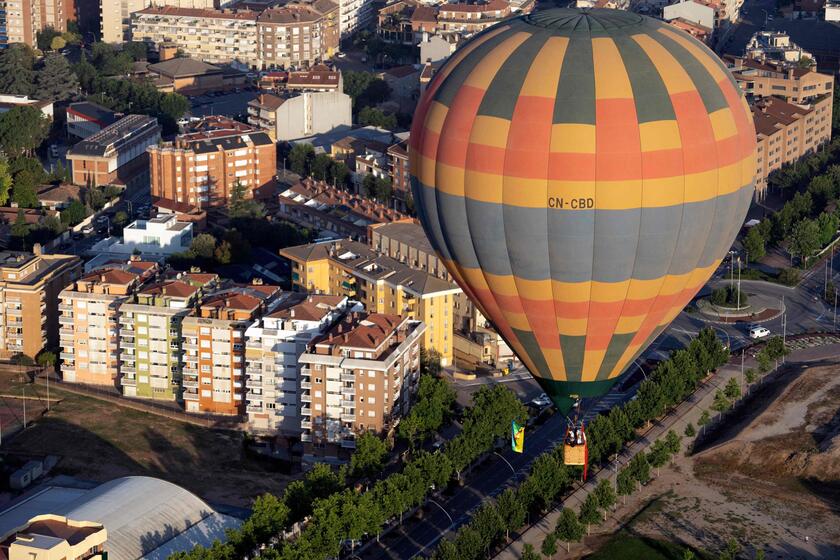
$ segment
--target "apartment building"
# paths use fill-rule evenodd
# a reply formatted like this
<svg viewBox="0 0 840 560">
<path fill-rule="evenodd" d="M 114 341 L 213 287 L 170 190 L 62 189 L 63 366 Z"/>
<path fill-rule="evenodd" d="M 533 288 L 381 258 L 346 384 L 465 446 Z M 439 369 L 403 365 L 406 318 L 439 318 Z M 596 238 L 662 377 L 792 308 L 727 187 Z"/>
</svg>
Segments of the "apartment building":
<svg viewBox="0 0 840 560">
<path fill-rule="evenodd" d="M 310 66 L 333 56 L 339 49 L 339 5 L 329 0 L 313 0 L 309 2 L 294 2 L 265 10 L 257 17 L 258 45 L 258 58 L 260 67 Z"/>
<path fill-rule="evenodd" d="M 307 178 L 293 185 L 278 195 L 278 215 L 301 226 L 317 230 L 322 237 L 348 238 L 364 241 L 367 235 L 367 227 L 371 224 L 389 222 L 405 218 L 403 214 L 369 198 L 354 194 L 332 186 L 325 182 Z"/>
<path fill-rule="evenodd" d="M 191 132 L 179 136 L 172 142 L 165 142 L 149 147 L 152 197 L 197 208 L 226 206 L 236 182 L 244 186 L 247 196 L 264 197 L 273 194 L 276 169 L 276 146 L 267 133 L 225 117 L 207 117 L 197 124 Z"/>
<path fill-rule="evenodd" d="M 157 50 L 162 43 L 172 43 L 182 50 L 185 55 L 198 60 L 215 64 L 226 64 L 235 62 L 254 67 L 259 66 L 258 53 L 257 12 L 246 10 L 217 10 L 186 8 L 171 6 L 152 6 L 131 14 L 131 32 L 132 40 L 146 42 Z"/>
<path fill-rule="evenodd" d="M 461 2 L 442 4 L 438 7 L 436 32 L 462 32 L 477 33 L 491 26 L 512 15 L 511 5 L 505 0 L 490 0 L 482 3 L 473 3 Z"/>
<path fill-rule="evenodd" d="M 248 103 L 248 123 L 268 131 L 274 140 L 283 141 L 295 140 L 329 132 L 340 127 L 350 127 L 352 123 L 352 100 L 343 90 L 343 80 L 341 72 L 320 64 L 305 71 L 280 72 L 270 78 L 271 88 L 276 91 L 276 95 L 264 94 Z"/>
<path fill-rule="evenodd" d="M 246 331 L 246 407 L 249 429 L 257 433 L 298 437 L 301 432 L 301 396 L 299 358 L 313 338 L 322 335 L 345 314 L 352 305 L 345 296 L 311 295 L 287 292 L 273 312 L 254 322 Z M 362 310 L 360 304 L 355 304 L 357 312 Z"/>
<path fill-rule="evenodd" d="M 37 2 L 26 0 L 4 0 L 3 6 L 5 25 L 5 36 L 0 45 L 16 43 L 24 43 L 32 47 L 37 47 L 37 33 L 47 27 L 51 27 L 61 32 L 67 31 L 67 22 L 76 20 L 75 0 L 41 0 Z"/>
<path fill-rule="evenodd" d="M 802 68 L 797 65 L 770 60 L 763 61 L 747 58 L 730 56 L 725 58 L 727 65 L 744 92 L 749 96 L 757 98 L 772 96 L 779 97 L 790 103 L 799 104 L 806 104 L 821 96 L 832 96 L 834 87 L 834 77 L 830 75 L 819 73 L 810 68 Z"/>
<path fill-rule="evenodd" d="M 407 210 L 406 202 L 411 198 L 411 183 L 409 167 L 408 140 L 404 140 L 392 145 L 386 150 L 390 161 L 389 174 L 394 195 L 401 205 L 401 210 Z"/>
<path fill-rule="evenodd" d="M 161 129 L 156 118 L 143 115 L 128 115 L 114 123 L 87 137 L 70 148 L 66 156 L 72 166 L 72 182 L 77 185 L 91 187 L 119 183 L 129 185 L 146 175 L 148 167 L 148 158 L 146 154 L 146 148 L 159 142 Z"/>
<path fill-rule="evenodd" d="M 77 256 L 41 254 L 38 246 L 35 253 L 0 251 L 0 358 L 7 359 L 20 353 L 33 358 L 44 349 L 51 349 L 58 346 L 58 293 L 81 274 L 81 261 Z"/>
<path fill-rule="evenodd" d="M 101 0 L 100 7 L 100 25 L 101 41 L 109 43 L 121 43 L 131 40 L 130 26 L 132 13 L 140 11 L 152 5 L 159 6 L 170 6 L 187 9 L 211 10 L 219 7 L 219 0 Z"/>
<path fill-rule="evenodd" d="M 374 0 L 338 0 L 339 6 L 339 20 L 340 38 L 344 39 L 349 37 L 358 30 L 366 27 L 375 17 Z"/>
<path fill-rule="evenodd" d="M 3 527 L 0 537 L 0 550 L 3 550 L 3 558 L 7 560 L 50 560 L 57 559 L 94 560 L 108 560 L 107 545 L 108 531 L 101 523 L 75 520 L 59 515 L 43 513 L 29 519 L 18 527 Z"/>
<path fill-rule="evenodd" d="M 757 31 L 750 39 L 745 48 L 745 54 L 747 58 L 759 59 L 763 61 L 770 60 L 797 63 L 804 58 L 814 60 L 814 56 L 793 42 L 788 34 L 783 31 Z"/>
<path fill-rule="evenodd" d="M 352 313 L 311 342 L 306 352 L 299 357 L 301 386 L 301 439 L 304 444 L 304 459 L 341 456 L 343 450 L 354 450 L 357 435 L 366 431 L 380 433 L 389 431 L 397 420 L 409 410 L 420 371 L 419 349 L 425 325 L 394 314 Z"/>
<path fill-rule="evenodd" d="M 173 279 L 167 279 L 144 286 L 128 298 L 119 308 L 120 382 L 124 396 L 148 398 L 158 400 L 180 400 L 182 361 L 181 324 L 205 290 L 213 286 L 218 280 L 217 275 L 181 273 Z"/>
<path fill-rule="evenodd" d="M 832 97 L 824 96 L 814 99 L 810 105 L 795 105 L 774 97 L 761 98 L 752 105 L 752 113 L 757 135 L 757 162 L 756 185 L 757 195 L 760 199 L 766 191 L 767 179 L 771 172 L 787 164 L 792 163 L 804 156 L 813 153 L 822 145 L 831 140 L 831 121 Z"/>
<path fill-rule="evenodd" d="M 366 245 L 354 241 L 343 240 L 304 245 L 282 249 L 279 253 L 292 261 L 292 285 L 294 290 L 344 296 L 362 303 L 368 312 L 375 313 L 398 314 L 424 323 L 425 329 L 421 342 L 424 348 L 436 350 L 440 354 L 442 366 L 451 365 L 453 357 L 453 336 L 455 325 L 460 321 L 455 312 L 455 303 L 462 291 L 454 284 L 413 268 L 393 258 L 379 254 Z"/>
<path fill-rule="evenodd" d="M 61 313 L 59 318 L 62 367 L 62 376 L 65 381 L 104 386 L 115 386 L 120 370 L 119 356 L 120 336 L 118 318 L 119 308 L 137 289 L 156 275 L 159 270 L 158 263 L 140 261 L 130 261 L 126 263 L 114 263 L 84 275 L 61 291 L 59 309 Z"/>
<path fill-rule="evenodd" d="M 264 285 L 225 287 L 210 294 L 201 301 L 182 322 L 183 355 L 182 382 L 184 388 L 182 396 L 186 410 L 192 412 L 232 415 L 245 414 L 245 331 L 250 324 L 265 313 L 271 311 L 281 293 L 279 287 Z"/>
</svg>

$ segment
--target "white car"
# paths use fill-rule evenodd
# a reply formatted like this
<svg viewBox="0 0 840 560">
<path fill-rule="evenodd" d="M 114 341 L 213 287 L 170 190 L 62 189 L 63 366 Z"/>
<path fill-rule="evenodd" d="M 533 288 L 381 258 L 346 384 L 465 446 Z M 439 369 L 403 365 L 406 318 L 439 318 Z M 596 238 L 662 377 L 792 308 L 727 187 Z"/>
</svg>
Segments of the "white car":
<svg viewBox="0 0 840 560">
<path fill-rule="evenodd" d="M 771 334 L 768 328 L 758 326 L 750 328 L 749 333 L 750 338 L 755 340 L 765 338 Z"/>
<path fill-rule="evenodd" d="M 532 400 L 531 404 L 539 408 L 543 408 L 548 406 L 552 403 L 550 399 L 546 393 L 542 393 L 540 396 Z"/>
</svg>

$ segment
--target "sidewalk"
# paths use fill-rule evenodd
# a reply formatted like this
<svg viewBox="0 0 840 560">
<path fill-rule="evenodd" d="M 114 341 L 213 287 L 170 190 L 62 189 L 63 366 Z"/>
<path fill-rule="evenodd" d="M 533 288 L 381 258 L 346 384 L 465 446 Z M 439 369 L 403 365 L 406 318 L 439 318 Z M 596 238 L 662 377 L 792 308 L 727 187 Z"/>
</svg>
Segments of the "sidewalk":
<svg viewBox="0 0 840 560">
<path fill-rule="evenodd" d="M 687 424 L 692 422 L 699 430 L 698 421 L 703 411 L 711 407 L 716 390 L 725 386 L 729 379 L 741 375 L 741 356 L 733 356 L 728 364 L 723 367 L 673 412 L 667 416 L 655 422 L 648 431 L 623 450 L 616 461 L 609 466 L 592 473 L 586 484 L 582 485 L 538 522 L 530 527 L 496 556 L 496 560 L 518 560 L 521 556 L 524 544 L 529 543 L 539 550 L 546 535 L 554 530 L 561 511 L 565 506 L 576 510 L 601 479 L 614 477 L 616 472 L 622 468 L 639 452 L 647 450 L 652 443 L 672 429 L 681 437 Z M 840 344 L 834 344 L 793 351 L 787 358 L 787 362 L 801 363 L 819 360 L 840 355 Z M 750 357 L 745 360 L 744 369 L 756 366 L 755 361 Z M 560 558 L 565 557 L 562 550 Z"/>
</svg>

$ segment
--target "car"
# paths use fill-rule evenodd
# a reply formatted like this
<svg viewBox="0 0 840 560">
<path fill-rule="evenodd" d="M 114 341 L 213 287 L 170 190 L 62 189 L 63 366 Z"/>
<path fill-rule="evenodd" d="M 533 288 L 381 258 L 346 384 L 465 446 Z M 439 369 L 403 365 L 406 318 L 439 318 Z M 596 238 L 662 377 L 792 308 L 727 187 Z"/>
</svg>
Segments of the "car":
<svg viewBox="0 0 840 560">
<path fill-rule="evenodd" d="M 337 58 L 344 58 L 346 57 L 346 53 L 342 52 L 338 52 L 336 55 Z"/>
<path fill-rule="evenodd" d="M 88 224 L 81 229 L 81 233 L 84 235 L 89 235 L 94 233 L 95 229 L 93 225 L 92 224 Z"/>
<path fill-rule="evenodd" d="M 749 334 L 750 338 L 756 340 L 764 338 L 771 334 L 768 328 L 759 326 L 755 326 L 749 330 Z"/>
<path fill-rule="evenodd" d="M 543 408 L 551 405 L 551 400 L 546 393 L 542 393 L 541 395 L 531 401 L 531 404 L 539 408 Z"/>
</svg>

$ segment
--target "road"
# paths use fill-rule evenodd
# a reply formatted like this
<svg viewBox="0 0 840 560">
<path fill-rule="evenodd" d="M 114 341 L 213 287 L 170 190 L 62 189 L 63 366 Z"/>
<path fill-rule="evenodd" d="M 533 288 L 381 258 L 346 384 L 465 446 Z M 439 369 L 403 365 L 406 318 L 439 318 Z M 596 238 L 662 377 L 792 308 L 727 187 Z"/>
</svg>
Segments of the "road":
<svg viewBox="0 0 840 560">
<path fill-rule="evenodd" d="M 719 49 L 722 54 L 730 54 L 742 56 L 746 45 L 753 34 L 767 27 L 765 18 L 773 17 L 776 9 L 775 0 L 746 0 L 741 9 L 741 20 L 730 32 L 724 45 Z"/>
</svg>

